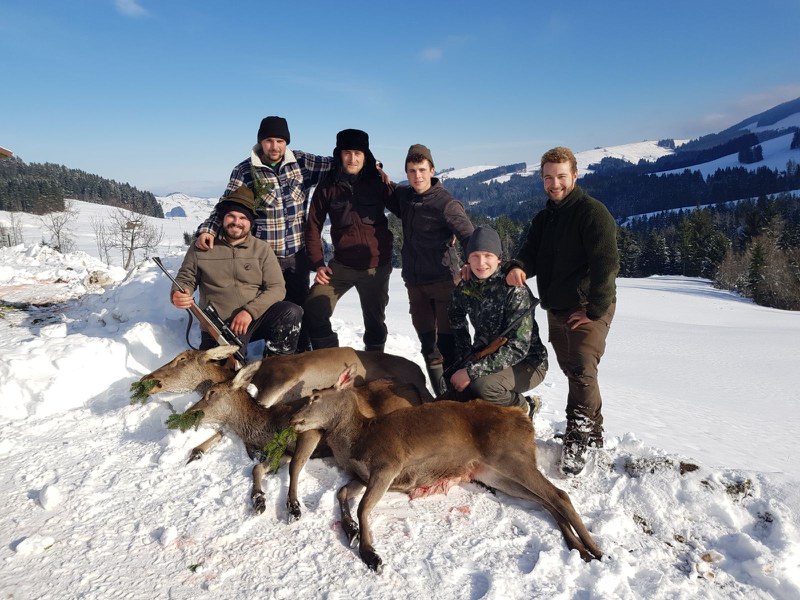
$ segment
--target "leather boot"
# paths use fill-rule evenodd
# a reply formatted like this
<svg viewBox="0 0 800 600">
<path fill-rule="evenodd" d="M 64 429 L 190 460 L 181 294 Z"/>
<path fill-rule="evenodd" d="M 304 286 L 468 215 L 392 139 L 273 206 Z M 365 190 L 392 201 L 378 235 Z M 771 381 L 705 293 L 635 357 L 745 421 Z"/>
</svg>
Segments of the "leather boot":
<svg viewBox="0 0 800 600">
<path fill-rule="evenodd" d="M 444 369 L 442 364 L 428 365 L 427 370 L 434 396 L 438 396 L 448 390 L 443 378 Z"/>
<path fill-rule="evenodd" d="M 339 347 L 339 341 L 338 336 L 335 332 L 334 334 L 320 338 L 310 338 L 311 345 L 314 351 L 323 348 L 328 348 Z"/>
</svg>

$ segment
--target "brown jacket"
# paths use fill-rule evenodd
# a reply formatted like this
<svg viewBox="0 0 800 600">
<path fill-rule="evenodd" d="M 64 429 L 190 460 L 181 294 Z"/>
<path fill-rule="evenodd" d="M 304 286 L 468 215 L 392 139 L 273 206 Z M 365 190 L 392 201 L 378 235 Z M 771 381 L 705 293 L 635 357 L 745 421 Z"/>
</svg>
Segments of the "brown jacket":
<svg viewBox="0 0 800 600">
<path fill-rule="evenodd" d="M 325 265 L 322 243 L 322 232 L 326 217 L 331 216 L 331 236 L 334 248 L 334 260 L 353 269 L 365 270 L 387 264 L 391 261 L 393 236 L 388 227 L 388 220 L 385 214 L 385 203 L 393 190 L 376 175 L 370 178 L 358 177 L 351 180 L 344 176 L 324 183 L 317 187 L 311 202 L 304 234 L 307 252 L 312 272 Z"/>
<path fill-rule="evenodd" d="M 285 283 L 279 263 L 270 245 L 248 234 L 244 242 L 234 247 L 219 237 L 215 240 L 214 248 L 204 252 L 191 245 L 175 278 L 188 293 L 200 292 L 200 307 L 205 308 L 210 302 L 224 321 L 243 308 L 255 319 L 259 318 L 268 308 L 285 297 Z M 174 285 L 171 293 L 177 289 Z"/>
</svg>

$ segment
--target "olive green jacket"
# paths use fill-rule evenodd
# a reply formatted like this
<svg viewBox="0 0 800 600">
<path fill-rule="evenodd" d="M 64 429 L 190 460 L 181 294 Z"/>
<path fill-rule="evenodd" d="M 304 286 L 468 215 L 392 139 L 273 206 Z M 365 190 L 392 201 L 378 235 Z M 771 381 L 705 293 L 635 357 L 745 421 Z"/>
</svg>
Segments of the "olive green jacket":
<svg viewBox="0 0 800 600">
<path fill-rule="evenodd" d="M 199 306 L 204 309 L 210 302 L 223 320 L 227 320 L 240 309 L 246 310 L 254 319 L 258 318 L 271 306 L 285 298 L 285 284 L 279 262 L 269 244 L 248 234 L 247 238 L 240 245 L 232 246 L 218 235 L 212 249 L 204 251 L 191 245 L 175 278 L 189 294 L 199 289 L 200 298 Z M 171 292 L 177 289 L 174 285 Z"/>
</svg>

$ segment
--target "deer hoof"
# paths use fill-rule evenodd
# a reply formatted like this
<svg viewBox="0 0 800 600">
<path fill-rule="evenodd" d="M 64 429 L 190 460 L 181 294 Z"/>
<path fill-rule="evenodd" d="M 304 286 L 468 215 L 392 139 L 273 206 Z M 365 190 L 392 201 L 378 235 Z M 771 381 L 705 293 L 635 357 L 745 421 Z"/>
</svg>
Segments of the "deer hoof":
<svg viewBox="0 0 800 600">
<path fill-rule="evenodd" d="M 256 513 L 263 514 L 266 508 L 265 496 L 263 492 L 260 492 L 253 494 L 252 499 L 253 507 Z"/>
<path fill-rule="evenodd" d="M 187 461 L 187 465 L 193 462 L 202 458 L 204 454 L 205 453 L 201 450 L 197 448 L 193 449 L 188 460 Z"/>
<path fill-rule="evenodd" d="M 350 547 L 354 547 L 359 540 L 359 531 L 358 524 L 351 519 L 343 519 L 341 523 L 343 529 L 348 539 L 349 545 Z"/>
<path fill-rule="evenodd" d="M 372 550 L 362 550 L 360 554 L 363 562 L 367 565 L 370 570 L 374 571 L 378 574 L 382 573 L 383 567 L 382 559 Z"/>
<path fill-rule="evenodd" d="M 301 516 L 301 509 L 299 501 L 296 500 L 294 501 L 287 500 L 288 520 L 289 523 L 299 520 Z"/>
</svg>

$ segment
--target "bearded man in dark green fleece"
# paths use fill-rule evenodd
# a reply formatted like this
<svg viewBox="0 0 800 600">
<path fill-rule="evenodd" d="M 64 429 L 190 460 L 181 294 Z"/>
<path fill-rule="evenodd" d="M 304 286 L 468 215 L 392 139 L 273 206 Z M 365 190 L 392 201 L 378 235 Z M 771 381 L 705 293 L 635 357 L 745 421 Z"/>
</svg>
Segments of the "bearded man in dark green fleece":
<svg viewBox="0 0 800 600">
<path fill-rule="evenodd" d="M 533 218 L 526 238 L 515 259 L 511 261 L 506 280 L 509 285 L 522 286 L 527 278 L 535 276 L 542 307 L 547 310 L 549 334 L 560 367 L 567 377 L 569 386 L 566 412 L 567 422 L 560 470 L 566 474 L 578 474 L 583 470 L 588 446 L 603 447 L 602 401 L 598 381 L 598 366 L 605 349 L 606 339 L 616 308 L 615 279 L 619 269 L 619 259 L 616 241 L 616 223 L 604 204 L 587 195 L 577 184 L 577 162 L 574 155 L 568 148 L 558 147 L 546 152 L 541 159 L 541 174 L 549 200 L 545 208 Z"/>
</svg>

